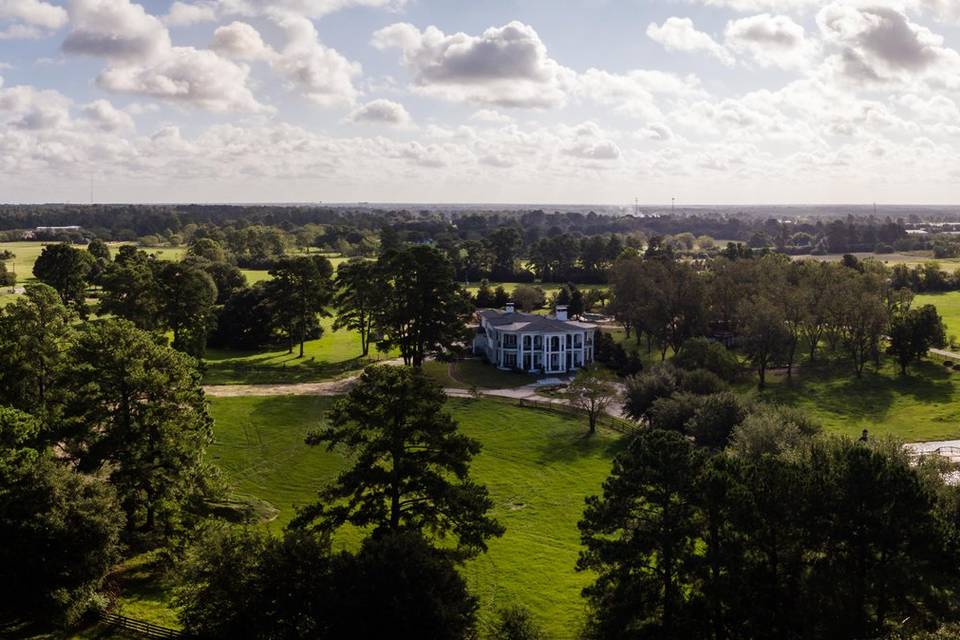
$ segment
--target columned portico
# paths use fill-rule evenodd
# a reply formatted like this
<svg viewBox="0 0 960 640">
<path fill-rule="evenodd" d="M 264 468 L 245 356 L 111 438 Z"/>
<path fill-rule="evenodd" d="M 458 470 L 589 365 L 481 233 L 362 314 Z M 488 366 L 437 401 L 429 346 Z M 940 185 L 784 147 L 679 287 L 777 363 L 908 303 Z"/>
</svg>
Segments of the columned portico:
<svg viewBox="0 0 960 640">
<path fill-rule="evenodd" d="M 532 373 L 561 374 L 577 370 L 593 362 L 593 339 L 596 328 L 592 324 L 568 320 L 564 310 L 558 308 L 558 317 L 547 317 L 531 314 L 518 313 L 511 309 L 504 311 L 486 310 L 479 312 L 480 328 L 474 342 L 474 351 L 485 355 L 492 364 L 503 370 L 519 370 Z"/>
</svg>

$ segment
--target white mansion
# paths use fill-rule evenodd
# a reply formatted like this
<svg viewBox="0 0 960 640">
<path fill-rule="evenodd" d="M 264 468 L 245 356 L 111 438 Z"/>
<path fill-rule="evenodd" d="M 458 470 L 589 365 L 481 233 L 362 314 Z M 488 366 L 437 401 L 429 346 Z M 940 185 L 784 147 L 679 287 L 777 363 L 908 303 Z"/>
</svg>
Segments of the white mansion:
<svg viewBox="0 0 960 640">
<path fill-rule="evenodd" d="M 485 356 L 488 361 L 501 369 L 518 369 L 528 372 L 551 374 L 567 373 L 594 362 L 594 336 L 597 327 L 593 324 L 568 320 L 566 306 L 557 306 L 556 315 L 550 317 L 516 311 L 512 302 L 504 310 L 482 310 L 478 312 L 479 325 L 473 346 L 474 353 Z"/>
</svg>

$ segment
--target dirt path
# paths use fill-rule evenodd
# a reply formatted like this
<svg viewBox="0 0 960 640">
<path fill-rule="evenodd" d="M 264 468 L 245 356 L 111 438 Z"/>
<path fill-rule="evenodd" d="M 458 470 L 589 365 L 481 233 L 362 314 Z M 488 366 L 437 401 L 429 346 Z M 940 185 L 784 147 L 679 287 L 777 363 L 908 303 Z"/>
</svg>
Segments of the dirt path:
<svg viewBox="0 0 960 640">
<path fill-rule="evenodd" d="M 929 352 L 931 354 L 942 357 L 955 360 L 960 360 L 960 353 L 957 353 L 945 350 L 937 349 L 930 349 Z"/>
<path fill-rule="evenodd" d="M 209 385 L 203 387 L 205 394 L 209 397 L 261 397 L 284 396 L 335 396 L 345 394 L 359 377 L 358 375 L 334 381 L 314 383 L 247 385 Z"/>
<path fill-rule="evenodd" d="M 203 387 L 207 397 L 263 397 L 286 396 L 315 396 L 328 397 L 345 395 L 360 376 L 356 376 L 328 382 L 268 385 L 212 385 Z M 538 394 L 536 385 L 528 385 L 520 387 L 497 389 L 480 389 L 476 392 L 482 396 L 519 400 L 543 404 L 552 404 L 569 405 L 568 401 L 562 398 L 545 396 Z M 444 392 L 451 398 L 474 398 L 469 390 L 458 388 L 445 388 Z M 618 418 L 622 417 L 623 407 L 622 403 L 618 401 L 612 403 L 607 409 L 608 415 Z"/>
</svg>

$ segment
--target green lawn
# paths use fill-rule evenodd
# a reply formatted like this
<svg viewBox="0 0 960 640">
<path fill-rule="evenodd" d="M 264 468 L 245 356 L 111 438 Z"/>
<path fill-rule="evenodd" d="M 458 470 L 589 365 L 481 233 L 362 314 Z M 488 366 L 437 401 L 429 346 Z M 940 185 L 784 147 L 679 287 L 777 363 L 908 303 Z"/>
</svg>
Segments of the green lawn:
<svg viewBox="0 0 960 640">
<path fill-rule="evenodd" d="M 472 591 L 481 599 L 482 621 L 489 621 L 495 608 L 517 603 L 530 607 L 554 638 L 571 638 L 582 618 L 584 608 L 579 593 L 589 578 L 572 570 L 580 547 L 577 525 L 586 495 L 597 492 L 621 443 L 616 435 L 604 432 L 586 439 L 583 421 L 541 409 L 521 408 L 496 400 L 473 401 L 450 400 L 448 406 L 464 432 L 483 443 L 483 452 L 473 461 L 473 477 L 488 486 L 495 503 L 495 515 L 508 529 L 504 537 L 491 542 L 489 553 L 464 567 Z M 277 532 L 294 515 L 294 506 L 312 502 L 316 491 L 347 465 L 342 455 L 303 445 L 305 433 L 319 424 L 332 399 L 312 397 L 276 397 L 272 398 L 215 398 L 210 405 L 215 422 L 216 443 L 210 449 L 210 459 L 222 468 L 227 479 L 238 493 L 270 501 L 280 512 L 276 520 L 266 526 Z M 346 532 L 337 539 L 338 546 L 352 547 L 358 543 L 358 532 Z"/>
<path fill-rule="evenodd" d="M 908 376 L 900 376 L 892 361 L 887 359 L 878 374 L 869 364 L 862 378 L 857 380 L 849 364 L 835 363 L 810 368 L 802 366 L 791 383 L 781 374 L 770 376 L 767 390 L 759 395 L 764 400 L 796 406 L 821 422 L 827 432 L 856 437 L 866 428 L 875 436 L 889 435 L 909 442 L 960 439 L 960 372 L 947 371 L 937 360 L 930 360 L 911 366 Z"/>
<path fill-rule="evenodd" d="M 292 355 L 284 348 L 258 352 L 241 352 L 212 349 L 207 351 L 204 384 L 285 384 L 333 379 L 354 372 L 375 361 L 398 356 L 395 352 L 381 354 L 371 347 L 369 359 L 362 359 L 359 333 L 347 330 L 332 331 L 333 318 L 326 318 L 321 321 L 324 331 L 322 338 L 305 343 L 305 358 L 298 358 L 299 348 L 295 346 Z"/>
<path fill-rule="evenodd" d="M 945 321 L 948 336 L 960 337 L 960 292 L 947 292 L 949 293 L 917 295 L 914 299 L 913 306 L 917 308 L 923 305 L 929 304 L 933 304 Z"/>
<path fill-rule="evenodd" d="M 538 376 L 507 371 L 502 371 L 480 359 L 470 359 L 450 363 L 435 361 L 425 362 L 423 369 L 428 376 L 443 387 L 448 388 L 470 389 L 474 387 L 482 389 L 498 389 L 518 387 L 537 382 Z"/>
</svg>

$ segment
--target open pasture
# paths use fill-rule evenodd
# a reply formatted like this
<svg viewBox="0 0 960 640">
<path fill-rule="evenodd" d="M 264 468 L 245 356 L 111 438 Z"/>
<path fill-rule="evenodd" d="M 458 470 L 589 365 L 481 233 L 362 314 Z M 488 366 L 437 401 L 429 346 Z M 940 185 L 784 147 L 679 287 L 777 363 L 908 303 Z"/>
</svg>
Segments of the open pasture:
<svg viewBox="0 0 960 640">
<path fill-rule="evenodd" d="M 617 435 L 603 431 L 587 439 L 584 421 L 540 409 L 518 407 L 503 402 L 485 399 L 472 401 L 452 400 L 447 404 L 464 433 L 480 441 L 484 448 L 471 467 L 474 479 L 487 485 L 495 504 L 494 514 L 508 530 L 502 538 L 491 541 L 489 553 L 469 563 L 464 569 L 471 589 L 481 599 L 481 621 L 489 621 L 496 608 L 518 603 L 530 608 L 554 638 L 572 638 L 584 614 L 579 591 L 590 578 L 573 570 L 580 546 L 577 526 L 586 496 L 598 491 L 622 442 Z M 265 526 L 278 533 L 294 514 L 294 507 L 312 503 L 318 490 L 348 464 L 341 454 L 303 445 L 306 432 L 318 426 L 332 399 L 312 397 L 279 397 L 275 398 L 217 398 L 210 401 L 217 441 L 209 450 L 210 460 L 220 466 L 235 492 L 268 501 L 279 510 L 277 519 Z M 358 532 L 347 532 L 338 537 L 336 545 L 352 547 L 359 542 Z"/>
<path fill-rule="evenodd" d="M 371 345 L 369 358 L 361 358 L 361 345 L 359 333 L 348 330 L 332 331 L 333 318 L 325 318 L 320 321 L 325 333 L 320 338 L 305 343 L 305 358 L 298 358 L 298 345 L 291 354 L 286 348 L 277 347 L 255 352 L 241 352 L 226 350 L 208 349 L 205 360 L 206 369 L 204 379 L 204 384 L 285 384 L 333 379 L 352 373 L 372 363 L 398 356 L 396 352 L 380 353 Z"/>
</svg>

